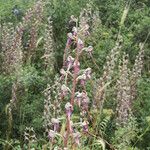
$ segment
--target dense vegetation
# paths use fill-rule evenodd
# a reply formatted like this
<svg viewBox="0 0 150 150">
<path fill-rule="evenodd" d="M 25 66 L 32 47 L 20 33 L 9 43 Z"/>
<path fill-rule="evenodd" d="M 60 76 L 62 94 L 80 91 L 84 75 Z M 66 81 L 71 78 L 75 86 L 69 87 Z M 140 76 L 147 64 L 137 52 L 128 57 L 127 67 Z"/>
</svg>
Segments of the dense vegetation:
<svg viewBox="0 0 150 150">
<path fill-rule="evenodd" d="M 43 0 L 36 1 L 24 0 L 1 0 L 0 3 L 0 103 L 0 150 L 25 150 L 29 149 L 42 150 L 52 149 L 57 150 L 91 150 L 150 150 L 150 4 L 149 0 L 131 0 L 127 1 L 121 0 Z"/>
</svg>

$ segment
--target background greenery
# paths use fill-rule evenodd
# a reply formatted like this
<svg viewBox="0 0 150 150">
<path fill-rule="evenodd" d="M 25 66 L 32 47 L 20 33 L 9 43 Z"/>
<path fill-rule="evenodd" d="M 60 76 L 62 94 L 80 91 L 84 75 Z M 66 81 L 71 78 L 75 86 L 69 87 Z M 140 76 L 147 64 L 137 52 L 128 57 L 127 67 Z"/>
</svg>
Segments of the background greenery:
<svg viewBox="0 0 150 150">
<path fill-rule="evenodd" d="M 92 1 L 84 0 L 47 0 L 44 13 L 43 23 L 46 22 L 46 18 L 51 16 L 53 21 L 55 47 L 54 51 L 56 60 L 55 67 L 55 73 L 59 73 L 62 63 L 63 50 L 65 47 L 66 39 L 66 35 L 69 31 L 68 26 L 68 22 L 71 15 L 78 17 L 82 9 L 85 8 L 88 2 L 91 6 L 92 11 L 97 10 L 101 21 L 101 24 L 95 30 L 88 39 L 87 42 L 92 44 L 94 48 L 93 56 L 95 59 L 99 69 L 85 56 L 83 60 L 83 66 L 90 66 L 96 77 L 100 77 L 103 70 L 103 65 L 106 61 L 106 57 L 109 52 L 114 46 L 120 27 L 120 22 L 123 11 L 127 1 L 121 0 L 90 0 Z M 40 142 L 42 143 L 43 133 L 44 131 L 42 122 L 44 99 L 43 92 L 46 87 L 48 82 L 53 83 L 53 74 L 48 81 L 45 78 L 45 73 L 39 57 L 41 57 L 43 53 L 43 49 L 39 47 L 37 51 L 35 61 L 29 64 L 28 63 L 24 65 L 20 80 L 21 80 L 22 88 L 19 94 L 19 110 L 17 107 L 13 114 L 13 129 L 10 143 L 15 143 L 14 140 L 23 144 L 23 133 L 26 127 L 32 126 L 34 129 Z M 150 82 L 150 36 L 146 42 L 145 46 L 144 67 L 142 72 L 142 76 L 138 82 L 138 94 L 137 98 L 134 102 L 134 115 L 136 119 L 136 122 L 132 121 L 127 128 L 131 130 L 134 125 L 138 131 L 133 132 L 132 134 L 134 138 L 130 137 L 132 142 L 130 144 L 140 150 L 146 150 L 150 149 Z M 139 43 L 144 42 L 150 30 L 150 4 L 149 0 L 130 0 L 130 8 L 125 23 L 121 29 L 121 34 L 123 37 L 123 45 L 122 52 L 124 51 L 129 54 L 130 67 L 132 67 L 136 56 L 139 50 Z M 15 25 L 19 23 L 24 15 L 27 9 L 33 6 L 35 0 L 0 0 L 0 23 L 11 22 Z M 5 75 L 1 70 L 0 77 L 0 149 L 2 149 L 3 142 L 5 143 L 8 125 L 8 121 L 5 109 L 11 98 L 11 86 L 15 79 L 15 76 Z M 101 117 L 105 119 L 105 131 L 104 137 L 111 143 L 116 144 L 118 139 L 125 133 L 124 129 L 121 129 L 115 134 L 116 127 L 114 125 L 113 118 L 107 120 L 105 116 Z M 104 108 L 115 110 L 115 102 L 112 102 L 111 98 L 113 94 L 112 86 L 108 91 L 107 101 Z M 20 15 L 18 18 L 11 12 L 15 6 L 20 10 Z M 40 37 L 43 29 L 41 27 L 39 31 L 39 37 Z M 131 149 L 129 145 L 125 150 Z M 2 61 L 0 61 L 0 66 L 2 66 Z M 2 51 L 0 45 L 0 52 Z"/>
</svg>

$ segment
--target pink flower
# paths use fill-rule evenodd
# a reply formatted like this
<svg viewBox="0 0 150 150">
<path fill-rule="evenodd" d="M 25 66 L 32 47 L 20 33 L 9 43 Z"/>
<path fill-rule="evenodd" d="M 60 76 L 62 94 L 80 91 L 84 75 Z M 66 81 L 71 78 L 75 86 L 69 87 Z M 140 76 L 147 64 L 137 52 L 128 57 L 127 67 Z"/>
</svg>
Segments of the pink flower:
<svg viewBox="0 0 150 150">
<path fill-rule="evenodd" d="M 73 27 L 72 32 L 73 30 L 73 35 L 76 36 L 77 34 L 77 28 L 75 27 Z"/>
<path fill-rule="evenodd" d="M 77 143 L 78 147 L 80 145 L 80 141 L 79 140 L 81 136 L 82 135 L 78 132 L 74 133 L 73 134 L 73 138 L 75 142 L 76 145 Z"/>
<path fill-rule="evenodd" d="M 80 108 L 82 97 L 82 93 L 78 92 L 75 93 L 76 97 L 75 101 Z"/>
<path fill-rule="evenodd" d="M 74 58 L 73 57 L 69 55 L 67 59 L 66 64 L 67 68 L 71 69 L 70 68 L 72 67 L 74 60 Z"/>
<path fill-rule="evenodd" d="M 64 98 L 67 94 L 69 90 L 70 93 L 70 90 L 64 83 L 61 87 L 61 97 Z"/>
<path fill-rule="evenodd" d="M 79 61 L 75 60 L 74 64 L 73 65 L 74 69 L 74 73 L 77 74 L 79 73 L 80 69 L 80 65 Z"/>
<path fill-rule="evenodd" d="M 89 96 L 88 98 L 87 93 L 88 92 L 84 91 L 82 93 L 82 98 L 81 105 L 83 110 L 87 112 L 88 108 L 89 100 Z"/>
<path fill-rule="evenodd" d="M 87 68 L 84 72 L 84 73 L 86 76 L 86 80 L 91 78 L 91 68 Z"/>
<path fill-rule="evenodd" d="M 84 50 L 89 53 L 92 53 L 93 49 L 93 47 L 91 46 L 88 47 Z"/>
<path fill-rule="evenodd" d="M 60 70 L 61 77 L 59 78 L 62 80 L 63 80 L 67 73 L 66 72 L 63 68 Z"/>
<path fill-rule="evenodd" d="M 49 140 L 53 140 L 56 135 L 55 131 L 51 130 L 48 132 L 48 136 Z"/>
<path fill-rule="evenodd" d="M 85 24 L 84 30 L 88 31 L 89 27 L 89 25 L 87 24 Z"/>
<path fill-rule="evenodd" d="M 80 80 L 80 83 L 83 87 L 85 85 L 86 81 L 86 75 L 84 74 L 79 76 L 78 76 L 77 80 Z"/>
<path fill-rule="evenodd" d="M 81 102 L 82 108 L 83 110 L 87 111 L 88 110 L 89 98 L 87 95 L 86 97 L 82 99 L 82 104 Z"/>
<path fill-rule="evenodd" d="M 77 44 L 77 50 L 79 50 L 79 51 L 83 49 L 84 45 L 82 40 L 80 39 L 78 39 Z"/>
<path fill-rule="evenodd" d="M 66 111 L 66 115 L 69 117 L 70 117 L 73 111 L 73 107 L 70 103 L 69 101 L 68 103 L 66 103 L 65 107 Z"/>
<path fill-rule="evenodd" d="M 68 33 L 67 36 L 68 36 L 66 45 L 67 45 L 68 48 L 71 44 L 73 39 L 73 37 L 72 33 Z"/>
<path fill-rule="evenodd" d="M 88 132 L 88 123 L 89 125 L 88 121 L 84 121 L 82 124 L 83 130 L 84 132 Z"/>
<path fill-rule="evenodd" d="M 55 132 L 59 130 L 59 125 L 60 121 L 58 119 L 54 118 L 52 118 L 51 121 L 54 127 L 54 130 Z"/>
<path fill-rule="evenodd" d="M 91 78 L 91 68 L 87 68 L 83 73 L 82 75 L 78 76 L 77 80 L 80 80 L 80 84 L 83 86 L 84 86 L 87 80 Z"/>
</svg>

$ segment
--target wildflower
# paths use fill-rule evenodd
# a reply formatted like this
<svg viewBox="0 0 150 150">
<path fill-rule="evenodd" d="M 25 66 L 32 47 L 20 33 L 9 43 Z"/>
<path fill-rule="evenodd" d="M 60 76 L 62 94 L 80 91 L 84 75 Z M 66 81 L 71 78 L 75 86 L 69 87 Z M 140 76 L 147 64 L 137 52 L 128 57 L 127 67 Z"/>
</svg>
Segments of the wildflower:
<svg viewBox="0 0 150 150">
<path fill-rule="evenodd" d="M 79 73 L 80 69 L 80 65 L 79 61 L 75 60 L 73 65 L 74 69 L 74 73 L 77 74 Z"/>
<path fill-rule="evenodd" d="M 93 47 L 91 46 L 88 47 L 84 50 L 89 53 L 91 53 L 93 51 Z"/>
<path fill-rule="evenodd" d="M 67 34 L 68 38 L 73 39 L 73 37 L 72 33 L 69 33 Z"/>
<path fill-rule="evenodd" d="M 75 100 L 78 106 L 80 107 L 82 98 L 82 93 L 78 92 L 76 92 L 75 95 L 76 95 L 76 99 Z"/>
<path fill-rule="evenodd" d="M 89 28 L 89 26 L 90 25 L 86 24 L 84 25 L 82 31 L 83 29 L 83 34 L 86 36 L 90 35 L 89 30 L 88 32 Z"/>
<path fill-rule="evenodd" d="M 85 30 L 87 31 L 89 29 L 89 25 L 87 24 L 85 24 L 84 29 Z"/>
<path fill-rule="evenodd" d="M 86 80 L 91 78 L 91 68 L 87 68 L 84 72 L 84 73 L 86 76 Z"/>
<path fill-rule="evenodd" d="M 77 50 L 81 51 L 80 50 L 84 47 L 83 41 L 80 39 L 78 39 L 77 44 Z"/>
<path fill-rule="evenodd" d="M 66 96 L 69 90 L 70 92 L 70 90 L 67 86 L 63 84 L 61 87 L 61 96 L 63 99 L 65 95 Z"/>
<path fill-rule="evenodd" d="M 89 36 L 90 35 L 89 31 L 85 31 L 84 35 L 87 36 Z"/>
<path fill-rule="evenodd" d="M 81 136 L 79 132 L 75 132 L 77 133 L 73 133 L 73 138 L 75 142 L 76 145 L 77 143 L 78 147 L 80 145 L 80 141 L 79 140 Z"/>
<path fill-rule="evenodd" d="M 75 27 L 73 27 L 72 32 L 73 30 L 73 35 L 75 35 L 76 37 L 77 33 L 77 28 Z"/>
<path fill-rule="evenodd" d="M 77 80 L 80 80 L 80 83 L 83 87 L 85 85 L 86 81 L 86 75 L 84 74 L 79 76 L 78 76 Z"/>
<path fill-rule="evenodd" d="M 71 44 L 73 39 L 73 37 L 72 33 L 68 33 L 67 36 L 68 37 L 67 40 L 66 46 L 67 44 L 68 48 Z"/>
<path fill-rule="evenodd" d="M 58 131 L 59 129 L 59 125 L 60 121 L 58 119 L 54 118 L 52 118 L 51 121 L 54 127 L 54 131 Z"/>
<path fill-rule="evenodd" d="M 61 77 L 59 78 L 62 80 L 63 80 L 67 73 L 66 72 L 63 68 L 60 70 Z"/>
<path fill-rule="evenodd" d="M 51 129 L 48 133 L 48 136 L 49 140 L 53 140 L 56 135 L 56 132 L 52 130 Z"/>
<path fill-rule="evenodd" d="M 65 107 L 66 111 L 66 115 L 69 117 L 70 117 L 73 111 L 73 107 L 70 103 L 69 101 L 68 103 L 66 103 Z"/>
<path fill-rule="evenodd" d="M 77 80 L 80 80 L 80 84 L 84 86 L 87 80 L 91 78 L 91 68 L 87 68 L 83 73 L 82 75 L 78 76 Z"/>
<path fill-rule="evenodd" d="M 71 56 L 68 56 L 66 64 L 68 69 L 69 67 L 69 70 L 72 66 L 74 61 L 74 58 Z"/>
<path fill-rule="evenodd" d="M 83 110 L 87 111 L 88 109 L 89 97 L 86 96 L 86 97 L 82 99 L 82 104 L 81 102 L 82 108 Z"/>
<path fill-rule="evenodd" d="M 83 130 L 84 132 L 88 132 L 88 123 L 89 125 L 88 121 L 84 121 L 82 124 Z"/>
</svg>

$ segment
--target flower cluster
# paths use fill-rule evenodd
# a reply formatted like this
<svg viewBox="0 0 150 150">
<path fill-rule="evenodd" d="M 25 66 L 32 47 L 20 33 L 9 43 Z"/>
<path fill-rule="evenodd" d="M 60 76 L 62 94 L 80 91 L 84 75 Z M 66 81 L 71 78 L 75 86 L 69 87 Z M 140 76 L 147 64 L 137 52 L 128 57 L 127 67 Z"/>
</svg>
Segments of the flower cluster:
<svg viewBox="0 0 150 150">
<path fill-rule="evenodd" d="M 54 47 L 53 32 L 53 28 L 51 19 L 49 16 L 48 20 L 48 24 L 45 29 L 45 33 L 44 36 L 45 34 L 44 41 L 44 49 L 45 51 L 43 56 L 41 57 L 44 58 L 44 62 L 46 70 L 50 71 L 51 73 L 53 69 L 54 71 Z"/>
<path fill-rule="evenodd" d="M 14 29 L 12 24 L 4 25 L 2 29 L 2 49 L 4 58 L 3 62 L 3 66 L 5 73 L 9 74 L 18 72 L 20 69 L 22 65 L 22 40 L 23 30 L 23 26 L 21 23 Z"/>
<path fill-rule="evenodd" d="M 137 92 L 136 89 L 136 85 L 138 80 L 141 76 L 141 72 L 143 67 L 144 50 L 143 46 L 145 45 L 141 44 L 140 45 L 139 44 L 140 48 L 138 55 L 136 57 L 135 62 L 133 68 L 131 72 L 130 78 L 131 90 L 131 103 L 136 97 Z"/>
<path fill-rule="evenodd" d="M 130 87 L 129 74 L 130 72 L 128 68 L 128 56 L 124 54 L 123 59 L 122 65 L 121 65 L 119 69 L 121 70 L 119 70 L 120 72 L 120 76 L 117 82 L 117 100 L 118 104 L 117 109 L 117 120 L 119 124 L 124 125 L 127 123 L 129 116 L 129 114 L 131 114 L 130 97 Z"/>
<path fill-rule="evenodd" d="M 104 66 L 102 78 L 101 76 L 100 79 L 96 81 L 95 88 L 95 92 L 94 90 L 95 95 L 94 97 L 96 104 L 93 105 L 97 105 L 98 108 L 102 109 L 105 98 L 107 85 L 111 80 L 112 76 L 113 75 L 115 66 L 119 56 L 120 50 L 122 46 L 121 47 L 122 38 L 123 37 L 119 36 L 118 41 L 116 43 L 115 47 L 111 50 L 109 55 L 107 56 L 105 65 Z"/>
<path fill-rule="evenodd" d="M 129 117 L 129 114 L 131 117 L 132 113 L 132 105 L 133 101 L 136 97 L 136 88 L 137 81 L 141 75 L 141 71 L 143 67 L 143 63 L 144 51 L 143 46 L 141 43 L 139 53 L 136 57 L 135 63 L 131 72 L 127 66 L 128 62 L 128 60 L 127 56 L 124 55 L 123 61 L 123 65 L 121 66 L 120 67 L 120 77 L 117 84 L 117 100 L 118 104 L 117 109 L 118 116 L 117 121 L 118 119 L 119 124 L 125 125 L 128 121 Z M 125 58 L 126 56 L 126 60 Z"/>
<path fill-rule="evenodd" d="M 89 106 L 90 100 L 86 91 L 86 85 L 87 81 L 91 79 L 91 75 L 92 71 L 91 68 L 84 69 L 80 70 L 80 59 L 81 55 L 85 52 L 89 54 L 93 52 L 93 47 L 91 46 L 85 47 L 85 37 L 80 35 L 87 35 L 89 27 L 87 23 L 83 22 L 79 27 L 75 26 L 73 27 L 72 32 L 71 32 L 67 34 L 67 38 L 66 47 L 64 53 L 63 67 L 60 71 L 60 76 L 59 83 L 62 83 L 61 84 L 57 90 L 57 94 L 60 96 L 56 98 L 58 99 L 56 100 L 61 99 L 62 104 L 64 104 L 66 122 L 65 129 L 61 136 L 63 138 L 64 144 L 64 148 L 67 148 L 68 144 L 68 142 L 72 139 L 73 139 L 72 144 L 75 146 L 79 146 L 80 144 L 79 140 L 81 136 L 79 127 L 82 127 L 81 132 L 87 133 L 88 131 L 88 124 L 89 124 L 87 116 L 89 115 Z M 61 121 L 59 115 L 54 115 L 54 117 L 47 117 L 49 116 L 47 112 L 51 113 L 49 109 L 51 105 L 52 107 L 52 101 L 53 101 L 50 96 L 49 98 L 45 100 L 45 109 L 44 113 L 45 119 L 46 120 L 45 125 L 49 123 L 50 127 L 47 131 L 48 131 L 48 136 L 52 144 L 55 138 L 59 133 Z M 78 114 L 79 118 L 78 118 L 80 121 L 76 123 L 73 123 L 74 120 L 72 119 L 74 114 L 78 113 L 76 114 Z M 52 87 L 54 86 L 47 88 L 46 93 L 47 95 L 51 95 L 50 93 L 54 91 L 55 91 Z M 74 111 L 74 106 L 78 107 L 79 111 L 75 112 Z M 76 124 L 81 125 L 77 128 L 76 129 Z M 72 46 L 74 49 L 74 51 L 72 51 Z"/>
<path fill-rule="evenodd" d="M 59 82 L 59 80 L 56 75 L 54 86 L 53 84 L 53 86 L 51 86 L 48 84 L 46 89 L 44 91 L 45 98 L 44 103 L 44 113 L 43 117 L 44 121 L 44 125 L 43 123 L 45 130 L 46 128 L 46 132 L 49 132 L 51 128 L 53 128 L 55 132 L 56 131 L 57 131 L 59 127 L 54 123 L 59 122 L 57 118 L 55 118 L 61 116 L 60 98 L 58 91 L 59 93 L 61 86 Z"/>
</svg>

